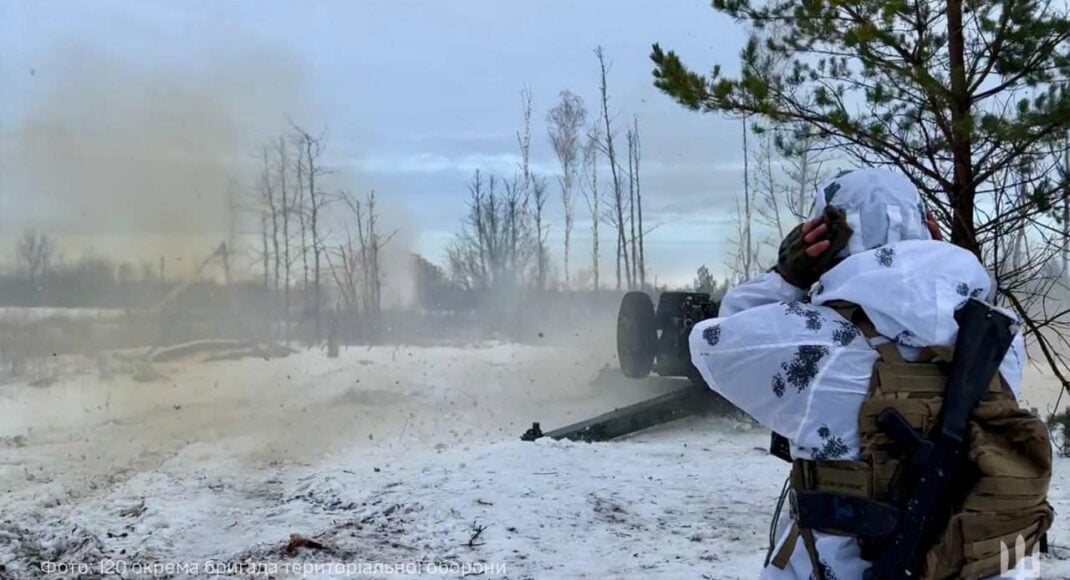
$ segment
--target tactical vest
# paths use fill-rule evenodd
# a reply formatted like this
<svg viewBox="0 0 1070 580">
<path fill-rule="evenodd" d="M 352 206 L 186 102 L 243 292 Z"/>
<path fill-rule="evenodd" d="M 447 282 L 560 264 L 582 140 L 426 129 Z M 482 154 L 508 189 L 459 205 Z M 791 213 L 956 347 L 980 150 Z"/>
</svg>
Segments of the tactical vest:
<svg viewBox="0 0 1070 580">
<path fill-rule="evenodd" d="M 875 560 L 895 524 L 897 494 L 905 490 L 909 462 L 886 433 L 877 427 L 875 417 L 887 408 L 897 409 L 919 435 L 926 437 L 937 421 L 947 380 L 946 364 L 954 354 L 948 348 L 925 348 L 918 362 L 905 361 L 894 343 L 878 334 L 859 306 L 847 303 L 828 304 L 860 329 L 880 355 L 872 372 L 869 390 L 859 415 L 860 457 L 857 461 L 794 460 L 790 482 L 794 523 L 789 536 L 771 562 L 783 569 L 801 539 L 810 557 L 816 580 L 825 580 L 824 568 L 816 549 L 813 531 L 857 538 L 864 559 Z M 1004 379 L 996 375 L 972 415 L 968 435 L 968 466 L 961 470 L 961 493 L 946 509 L 944 530 L 930 539 L 922 578 L 936 580 L 951 578 L 983 578 L 999 574 L 1005 558 L 1013 568 L 1019 554 L 1029 554 L 1053 521 L 1053 511 L 1046 499 L 1051 473 L 1051 450 L 1048 427 L 1033 414 L 1020 408 Z M 1015 550 L 1024 540 L 1025 551 Z"/>
</svg>

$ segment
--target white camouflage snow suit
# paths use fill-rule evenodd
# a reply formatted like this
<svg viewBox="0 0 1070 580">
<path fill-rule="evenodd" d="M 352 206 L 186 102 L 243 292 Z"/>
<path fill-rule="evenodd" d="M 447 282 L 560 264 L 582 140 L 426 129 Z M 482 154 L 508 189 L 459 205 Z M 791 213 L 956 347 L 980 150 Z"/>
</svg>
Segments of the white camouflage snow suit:
<svg viewBox="0 0 1070 580">
<path fill-rule="evenodd" d="M 863 169 L 838 176 L 818 193 L 812 215 L 820 216 L 828 200 L 845 212 L 853 233 L 840 263 L 823 275 L 810 292 L 790 285 L 776 271 L 763 274 L 730 290 L 721 302 L 719 317 L 698 323 L 690 334 L 691 359 L 709 386 L 768 428 L 789 438 L 794 459 L 859 459 L 859 411 L 870 385 L 870 375 L 879 354 L 856 327 L 825 303 L 842 300 L 859 305 L 881 335 L 894 341 L 905 360 L 916 360 L 923 346 L 953 346 L 958 331 L 954 313 L 969 297 L 988 298 L 993 290 L 989 274 L 972 253 L 949 243 L 933 240 L 925 224 L 925 208 L 916 188 L 904 176 L 885 170 Z M 815 533 L 816 546 L 827 580 L 860 579 L 868 566 L 855 538 Z M 769 564 L 760 576 L 767 579 L 807 579 L 813 577 L 811 560 L 802 542 L 798 542 L 783 570 Z M 1018 398 L 1025 355 L 1023 338 L 1019 333 L 999 372 Z M 791 523 L 787 516 L 781 518 L 776 549 L 785 542 Z"/>
</svg>

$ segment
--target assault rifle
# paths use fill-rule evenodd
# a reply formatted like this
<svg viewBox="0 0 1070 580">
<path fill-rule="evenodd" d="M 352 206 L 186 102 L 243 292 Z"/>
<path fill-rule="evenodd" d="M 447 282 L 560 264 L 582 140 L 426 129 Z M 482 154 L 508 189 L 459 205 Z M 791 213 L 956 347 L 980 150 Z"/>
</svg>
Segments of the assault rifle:
<svg viewBox="0 0 1070 580">
<path fill-rule="evenodd" d="M 953 490 L 966 448 L 965 438 L 969 419 L 996 373 L 1010 346 L 1017 329 L 1014 320 L 981 301 L 972 298 L 956 313 L 959 329 L 951 363 L 949 377 L 937 423 L 927 439 L 919 436 L 898 412 L 888 408 L 878 416 L 877 423 L 906 453 L 916 476 L 898 503 L 899 512 L 895 527 L 884 549 L 864 576 L 865 580 L 897 580 L 920 577 L 924 557 L 934 538 L 946 524 L 943 506 L 954 499 Z"/>
</svg>

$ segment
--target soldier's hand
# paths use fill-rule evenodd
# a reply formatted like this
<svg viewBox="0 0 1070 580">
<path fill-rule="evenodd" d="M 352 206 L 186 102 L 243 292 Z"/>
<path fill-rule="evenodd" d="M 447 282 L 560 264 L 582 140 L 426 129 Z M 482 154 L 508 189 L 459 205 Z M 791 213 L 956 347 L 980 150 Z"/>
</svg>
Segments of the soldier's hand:
<svg viewBox="0 0 1070 580">
<path fill-rule="evenodd" d="M 776 269 L 788 283 L 807 290 L 822 275 L 838 262 L 837 256 L 846 246 L 852 232 L 846 221 L 845 213 L 833 206 L 827 206 L 821 217 L 802 223 L 791 231 L 781 244 Z"/>
<path fill-rule="evenodd" d="M 804 248 L 804 252 L 811 258 L 816 258 L 830 247 L 831 243 L 827 238 L 829 228 L 823 216 L 803 223 L 801 232 L 803 236 Z"/>
</svg>

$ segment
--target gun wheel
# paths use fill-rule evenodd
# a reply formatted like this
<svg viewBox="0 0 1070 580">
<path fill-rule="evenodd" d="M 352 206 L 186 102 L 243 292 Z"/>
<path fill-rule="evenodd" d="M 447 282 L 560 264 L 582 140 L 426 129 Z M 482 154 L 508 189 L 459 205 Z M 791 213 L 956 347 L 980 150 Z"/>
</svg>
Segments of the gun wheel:
<svg viewBox="0 0 1070 580">
<path fill-rule="evenodd" d="M 652 370 L 657 350 L 657 327 L 654 306 L 650 296 L 643 292 L 629 292 L 623 297 L 618 315 L 617 330 L 617 352 L 623 374 L 630 378 L 646 378 Z"/>
</svg>

